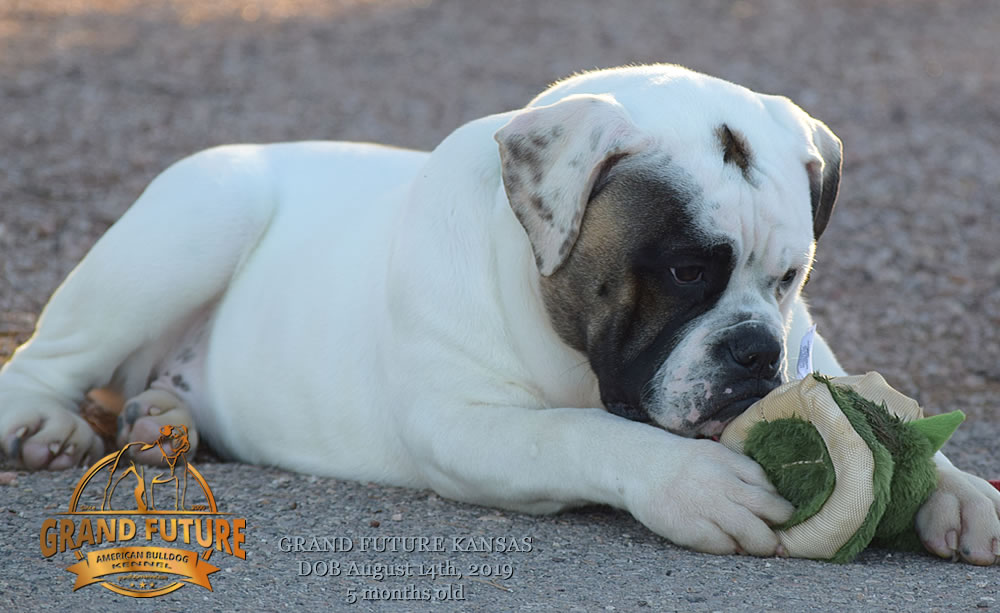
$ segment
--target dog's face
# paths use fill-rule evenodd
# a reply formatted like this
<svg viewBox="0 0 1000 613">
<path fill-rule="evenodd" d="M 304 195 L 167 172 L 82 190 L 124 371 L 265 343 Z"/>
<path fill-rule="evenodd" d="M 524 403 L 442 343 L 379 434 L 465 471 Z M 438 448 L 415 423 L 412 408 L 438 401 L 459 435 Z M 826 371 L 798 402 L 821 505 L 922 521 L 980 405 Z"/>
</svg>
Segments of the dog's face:
<svg viewBox="0 0 1000 613">
<path fill-rule="evenodd" d="M 670 67 L 660 67 L 676 77 L 656 86 L 656 71 L 639 78 L 641 97 L 626 88 L 602 89 L 602 72 L 557 86 L 551 96 L 560 101 L 522 112 L 498 133 L 506 193 L 531 242 L 541 275 L 540 291 L 553 326 L 565 343 L 585 353 L 598 379 L 605 408 L 630 419 L 652 421 L 677 434 L 711 436 L 720 433 L 726 423 L 783 381 L 786 317 L 812 264 L 815 240 L 825 227 L 836 193 L 840 164 L 840 144 L 829 130 L 784 99 L 759 96 L 737 86 Z M 579 95 L 579 91 L 614 91 L 611 95 Z"/>
</svg>

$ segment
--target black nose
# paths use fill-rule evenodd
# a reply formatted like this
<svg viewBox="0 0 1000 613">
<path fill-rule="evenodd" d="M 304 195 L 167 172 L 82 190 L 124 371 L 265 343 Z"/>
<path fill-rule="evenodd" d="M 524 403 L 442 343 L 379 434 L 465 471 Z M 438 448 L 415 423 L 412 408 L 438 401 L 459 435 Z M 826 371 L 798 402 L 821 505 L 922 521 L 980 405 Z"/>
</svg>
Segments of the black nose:
<svg viewBox="0 0 1000 613">
<path fill-rule="evenodd" d="M 777 338 L 760 327 L 755 326 L 734 336 L 728 341 L 729 354 L 733 365 L 760 379 L 770 379 L 778 376 L 782 354 L 782 347 Z"/>
</svg>

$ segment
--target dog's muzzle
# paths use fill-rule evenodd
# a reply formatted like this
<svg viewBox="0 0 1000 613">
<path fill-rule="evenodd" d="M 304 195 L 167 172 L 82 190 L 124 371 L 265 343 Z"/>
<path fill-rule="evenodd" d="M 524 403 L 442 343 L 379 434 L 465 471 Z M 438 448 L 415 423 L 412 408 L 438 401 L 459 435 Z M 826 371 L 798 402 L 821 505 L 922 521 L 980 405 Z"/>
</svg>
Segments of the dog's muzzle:
<svg viewBox="0 0 1000 613">
<path fill-rule="evenodd" d="M 718 380 L 723 393 L 715 396 L 720 404 L 706 412 L 706 418 L 714 421 L 729 422 L 782 383 L 781 370 L 783 354 L 783 345 L 780 339 L 764 325 L 758 322 L 747 322 L 733 327 L 717 344 L 714 351 L 716 363 L 720 365 Z"/>
</svg>

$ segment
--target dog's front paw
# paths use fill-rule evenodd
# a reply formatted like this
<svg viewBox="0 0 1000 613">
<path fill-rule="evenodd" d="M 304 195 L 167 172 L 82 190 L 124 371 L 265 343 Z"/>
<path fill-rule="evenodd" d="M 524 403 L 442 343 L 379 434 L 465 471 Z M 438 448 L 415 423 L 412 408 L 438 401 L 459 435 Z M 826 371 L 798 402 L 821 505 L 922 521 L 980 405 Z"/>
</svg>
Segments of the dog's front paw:
<svg viewBox="0 0 1000 613">
<path fill-rule="evenodd" d="M 40 395 L 9 391 L 0 394 L 0 448 L 8 459 L 30 470 L 61 470 L 98 460 L 104 453 L 103 442 L 86 421 L 77 414 Z"/>
<path fill-rule="evenodd" d="M 939 556 L 951 559 L 961 559 L 972 564 L 983 565 L 993 565 L 1000 556 L 1000 492 L 984 480 L 950 466 L 938 466 L 938 486 L 919 511 L 916 518 L 916 529 L 926 549 Z"/>
<path fill-rule="evenodd" d="M 650 462 L 642 480 L 626 504 L 634 516 L 652 530 L 677 544 L 702 552 L 718 554 L 744 553 L 761 556 L 784 555 L 784 551 L 771 526 L 787 520 L 794 510 L 793 506 L 778 494 L 759 465 L 746 456 L 732 452 L 718 443 L 706 440 L 685 440 L 677 443 L 686 447 L 684 453 L 671 455 L 660 462 Z"/>
</svg>

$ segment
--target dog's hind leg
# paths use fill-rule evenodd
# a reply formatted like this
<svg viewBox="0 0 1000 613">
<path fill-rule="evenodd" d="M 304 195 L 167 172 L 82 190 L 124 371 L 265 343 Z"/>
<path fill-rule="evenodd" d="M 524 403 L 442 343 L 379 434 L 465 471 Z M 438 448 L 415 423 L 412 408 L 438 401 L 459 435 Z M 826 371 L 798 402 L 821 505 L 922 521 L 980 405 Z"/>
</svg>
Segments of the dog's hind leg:
<svg viewBox="0 0 1000 613">
<path fill-rule="evenodd" d="M 75 410 L 89 389 L 114 383 L 128 397 L 145 389 L 153 364 L 171 349 L 171 336 L 183 334 L 183 326 L 216 301 L 268 228 L 276 205 L 269 169 L 259 147 L 233 146 L 209 150 L 180 161 L 156 178 L 135 204 L 97 243 L 54 294 L 40 316 L 34 336 L 18 350 L 0 372 L 0 448 L 29 469 L 63 469 L 100 456 L 104 448 L 99 438 Z"/>
<path fill-rule="evenodd" d="M 182 426 L 187 430 L 182 439 L 177 436 L 163 442 L 164 448 L 162 452 L 158 446 L 141 452 L 138 448 L 130 449 L 132 458 L 139 463 L 156 466 L 166 466 L 170 463 L 164 453 L 179 452 L 194 455 L 199 443 L 199 436 L 191 409 L 177 396 L 161 389 L 150 389 L 126 401 L 123 412 L 119 415 L 116 441 L 119 447 L 138 441 L 153 443 L 160 438 L 164 426 L 169 426 L 177 433 Z"/>
</svg>

